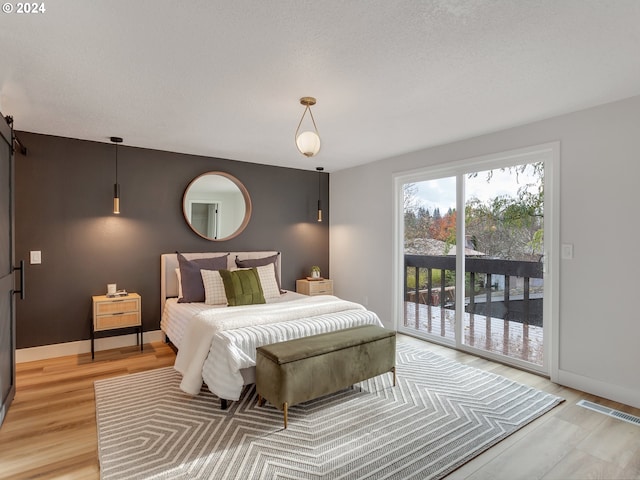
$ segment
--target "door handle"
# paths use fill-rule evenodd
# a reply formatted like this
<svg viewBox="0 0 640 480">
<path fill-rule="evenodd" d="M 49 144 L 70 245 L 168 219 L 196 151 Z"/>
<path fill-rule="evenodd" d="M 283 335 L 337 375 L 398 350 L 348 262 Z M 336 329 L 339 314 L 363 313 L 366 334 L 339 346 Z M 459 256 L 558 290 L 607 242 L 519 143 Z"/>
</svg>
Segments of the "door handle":
<svg viewBox="0 0 640 480">
<path fill-rule="evenodd" d="M 20 294 L 20 299 L 24 301 L 25 295 L 25 273 L 24 264 L 25 264 L 24 260 L 20 260 L 20 263 L 18 267 L 13 267 L 14 271 L 18 270 L 21 272 L 20 279 L 20 289 L 18 290 L 14 290 L 13 293 L 16 294 Z"/>
</svg>

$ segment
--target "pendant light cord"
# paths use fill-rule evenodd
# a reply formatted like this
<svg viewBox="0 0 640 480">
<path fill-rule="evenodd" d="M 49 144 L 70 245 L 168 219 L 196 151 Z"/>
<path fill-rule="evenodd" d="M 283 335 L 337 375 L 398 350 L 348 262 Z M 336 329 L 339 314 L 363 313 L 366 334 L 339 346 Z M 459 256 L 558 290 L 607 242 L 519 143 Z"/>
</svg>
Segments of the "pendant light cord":
<svg viewBox="0 0 640 480">
<path fill-rule="evenodd" d="M 118 184 L 118 143 L 116 143 L 115 146 L 116 146 L 115 165 L 115 184 Z"/>
<path fill-rule="evenodd" d="M 117 185 L 118 181 L 118 147 L 119 143 L 123 142 L 123 140 L 121 137 L 117 137 L 113 136 L 112 138 L 111 136 L 111 140 L 115 145 L 115 182 Z"/>
</svg>

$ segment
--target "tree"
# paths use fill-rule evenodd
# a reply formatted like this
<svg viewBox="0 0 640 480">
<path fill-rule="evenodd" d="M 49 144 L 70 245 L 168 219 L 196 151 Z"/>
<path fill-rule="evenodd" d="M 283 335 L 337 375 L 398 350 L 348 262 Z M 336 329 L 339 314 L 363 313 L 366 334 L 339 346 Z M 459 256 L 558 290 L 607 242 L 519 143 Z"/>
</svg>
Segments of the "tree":
<svg viewBox="0 0 640 480">
<path fill-rule="evenodd" d="M 419 201 L 417 195 L 417 185 L 414 183 L 407 183 L 403 185 L 403 210 L 405 213 L 409 211 L 415 211 L 419 205 Z"/>
<path fill-rule="evenodd" d="M 435 217 L 428 230 L 430 237 L 439 240 L 452 244 L 455 244 L 456 230 L 456 211 L 450 209 L 444 217 L 436 218 Z"/>
<path fill-rule="evenodd" d="M 477 242 L 477 249 L 494 258 L 504 258 L 533 261 L 537 261 L 541 258 L 543 251 L 543 226 L 544 166 L 542 162 L 500 169 L 515 173 L 517 179 L 528 167 L 532 172 L 535 180 L 531 183 L 520 186 L 515 197 L 507 196 L 497 196 L 485 203 L 473 198 L 467 201 L 465 208 L 466 234 L 475 238 Z M 490 183 L 494 173 L 490 170 L 487 174 L 487 182 Z M 469 176 L 478 176 L 477 172 Z"/>
<path fill-rule="evenodd" d="M 473 249 L 483 252 L 487 257 L 529 261 L 539 261 L 543 254 L 544 222 L 543 212 L 544 188 L 544 164 L 540 162 L 499 169 L 515 175 L 516 180 L 521 184 L 514 195 L 498 195 L 484 202 L 474 198 L 468 198 L 464 210 L 465 220 L 465 235 Z M 450 247 L 456 244 L 456 210 L 450 207 L 443 216 L 438 206 L 431 212 L 421 204 L 418 194 L 418 184 L 404 184 L 405 241 L 407 245 L 418 239 L 436 239 L 444 242 Z M 486 182 L 490 185 L 496 171 L 492 170 L 486 172 Z M 468 177 L 477 177 L 481 173 L 471 173 Z M 521 183 L 523 177 L 530 179 L 527 183 Z"/>
</svg>

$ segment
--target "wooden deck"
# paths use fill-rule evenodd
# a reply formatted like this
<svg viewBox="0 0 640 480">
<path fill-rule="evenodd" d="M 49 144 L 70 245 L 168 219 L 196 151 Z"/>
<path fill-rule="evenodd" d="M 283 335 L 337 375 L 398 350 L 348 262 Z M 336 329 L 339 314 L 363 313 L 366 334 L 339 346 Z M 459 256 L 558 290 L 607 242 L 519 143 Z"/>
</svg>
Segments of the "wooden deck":
<svg viewBox="0 0 640 480">
<path fill-rule="evenodd" d="M 538 365 L 543 366 L 543 328 L 506 320 L 475 314 L 463 313 L 464 344 L 495 353 L 522 360 Z M 425 333 L 455 341 L 454 330 L 455 314 L 454 310 L 410 302 L 405 302 L 404 326 L 420 333 Z"/>
</svg>

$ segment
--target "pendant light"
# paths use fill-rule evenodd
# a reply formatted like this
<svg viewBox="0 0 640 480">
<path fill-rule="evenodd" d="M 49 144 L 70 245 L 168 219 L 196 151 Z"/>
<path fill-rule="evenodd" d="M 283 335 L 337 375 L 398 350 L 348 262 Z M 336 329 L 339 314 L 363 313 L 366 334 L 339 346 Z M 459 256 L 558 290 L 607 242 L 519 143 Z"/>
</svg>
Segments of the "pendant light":
<svg viewBox="0 0 640 480">
<path fill-rule="evenodd" d="M 318 202 L 317 221 L 319 222 L 323 222 L 322 218 L 321 199 L 320 201 L 321 195 L 321 176 L 322 178 L 321 172 L 325 169 L 322 167 L 315 167 L 318 172 Z"/>
<path fill-rule="evenodd" d="M 114 186 L 113 209 L 113 214 L 120 214 L 120 187 L 118 181 L 118 144 L 123 142 L 123 139 L 120 137 L 111 137 L 111 141 L 115 144 L 115 181 Z"/>
<path fill-rule="evenodd" d="M 316 104 L 316 99 L 313 97 L 301 97 L 300 102 L 305 108 L 297 129 L 295 135 L 297 148 L 304 156 L 311 157 L 318 153 L 320 149 L 320 139 L 314 117 L 310 107 Z M 313 126 L 314 131 L 307 130 L 300 133 L 300 128 L 307 112 L 309 112 Z"/>
</svg>

